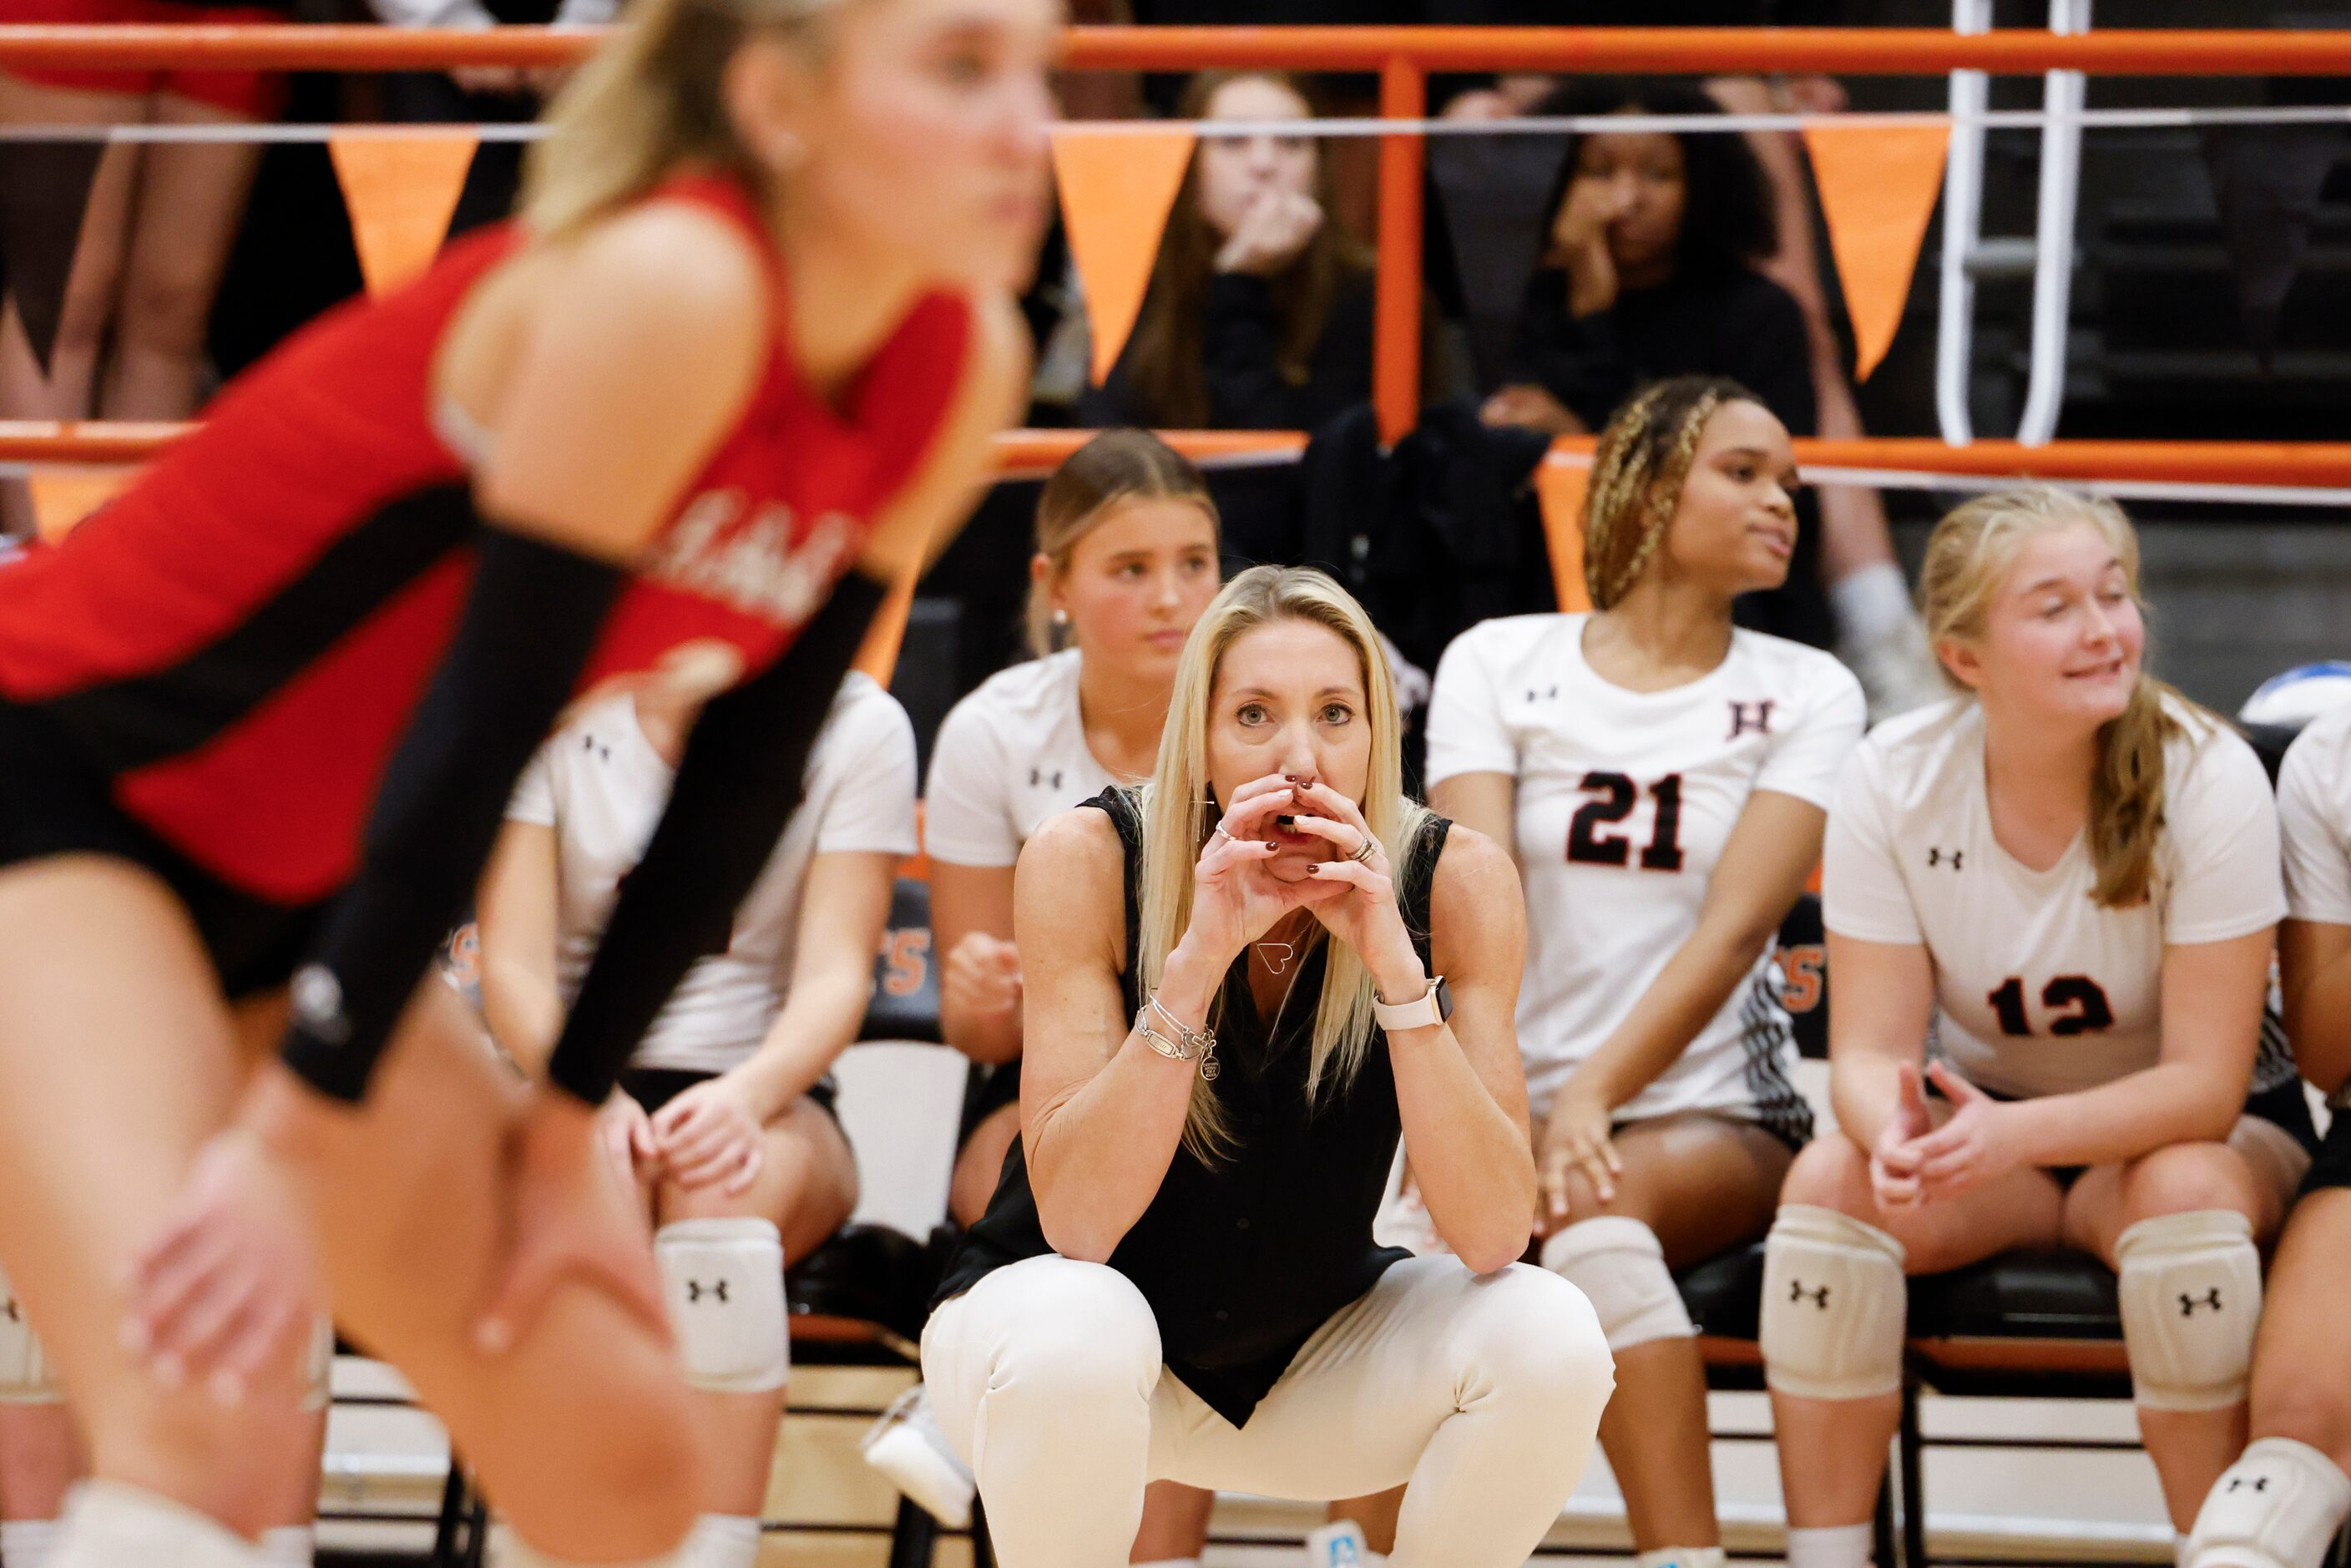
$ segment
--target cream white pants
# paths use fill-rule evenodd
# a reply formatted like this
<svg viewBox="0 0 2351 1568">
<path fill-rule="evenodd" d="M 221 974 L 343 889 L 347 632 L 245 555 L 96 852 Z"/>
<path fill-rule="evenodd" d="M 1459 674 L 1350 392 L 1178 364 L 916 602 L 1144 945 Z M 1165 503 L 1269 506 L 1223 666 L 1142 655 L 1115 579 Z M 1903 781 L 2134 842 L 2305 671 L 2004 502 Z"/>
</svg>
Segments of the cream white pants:
<svg viewBox="0 0 2351 1568">
<path fill-rule="evenodd" d="M 1590 1304 L 1562 1278 L 1521 1264 L 1477 1277 L 1448 1255 L 1397 1262 L 1365 1296 L 1337 1312 L 1303 1348 L 1244 1427 L 1237 1429 L 1165 1370 L 1155 1313 L 1134 1285 L 1111 1268 L 1044 1255 L 1000 1269 L 935 1312 L 923 1335 L 923 1368 L 940 1427 L 975 1472 L 1004 1568 L 1123 1568 L 1151 1479 L 1310 1501 L 1362 1496 L 1410 1481 L 1391 1568 L 1521 1568 L 1578 1483 L 1613 1385 L 1613 1361 Z"/>
</svg>

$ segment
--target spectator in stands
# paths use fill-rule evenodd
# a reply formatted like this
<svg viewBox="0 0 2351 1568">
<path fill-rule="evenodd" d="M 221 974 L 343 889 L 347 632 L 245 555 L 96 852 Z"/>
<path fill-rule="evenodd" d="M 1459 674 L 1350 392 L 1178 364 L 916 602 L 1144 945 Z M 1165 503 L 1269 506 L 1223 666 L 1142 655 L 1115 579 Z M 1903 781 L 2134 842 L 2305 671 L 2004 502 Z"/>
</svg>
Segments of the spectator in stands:
<svg viewBox="0 0 2351 1568">
<path fill-rule="evenodd" d="M 533 120 L 569 72 L 566 68 L 469 65 L 444 72 L 394 72 L 381 79 L 385 117 L 393 121 L 422 123 L 514 123 Z M 502 25 L 549 25 L 560 27 L 590 26 L 611 22 L 619 10 L 619 0 L 368 0 L 380 21 L 392 26 L 479 29 Z M 519 187 L 524 143 L 486 141 L 477 147 L 449 228 L 453 235 L 508 215 Z"/>
<path fill-rule="evenodd" d="M 2258 1249 L 2275 1235 L 2314 1139 L 2294 1065 L 2263 1024 L 2273 934 L 2283 910 L 2276 812 L 2262 764 L 2229 726 L 2146 674 L 2135 533 L 2112 504 L 2050 489 L 1979 497 L 1944 518 L 1928 543 L 1923 572 L 1925 612 L 1942 661 L 1968 694 L 1877 727 L 1845 769 L 1825 836 L 1823 907 L 1833 980 L 1832 1092 L 1839 1123 L 1797 1157 L 1767 1245 L 1761 1344 L 1771 1385 L 1794 1568 L 1862 1568 L 1869 1554 L 1869 1520 L 1898 1414 L 1907 1274 L 1940 1273 L 2013 1249 L 2067 1247 L 2114 1267 L 2139 1422 L 2175 1526 L 2183 1530 L 2244 1440 L 2248 1372 L 2262 1297 Z"/>
<path fill-rule="evenodd" d="M 1487 419 L 1565 434 L 1597 431 L 1644 383 L 1686 373 L 1723 376 L 1749 388 L 1793 435 L 1814 433 L 1815 403 L 1802 315 L 1793 298 L 1754 268 L 1775 247 L 1776 227 L 1764 178 L 1747 142 L 1738 136 L 1628 131 L 1580 135 L 1571 140 L 1552 198 L 1541 261 L 1527 289 L 1511 356 L 1511 382 L 1487 401 Z M 1741 624 L 1821 646 L 1832 637 L 1820 575 L 1817 511 L 1805 505 L 1787 586 L 1741 603 Z M 1538 112 L 1577 115 L 1719 112 L 1699 89 L 1669 83 L 1627 85 L 1596 82 L 1568 87 L 1540 106 Z"/>
<path fill-rule="evenodd" d="M 2279 966 L 2285 1026 L 2302 1077 L 2329 1095 L 2334 1117 L 2275 1252 L 2253 1361 L 2250 1406 L 2251 1445 L 2205 1499 L 2179 1562 L 2191 1568 L 2322 1568 L 2351 1504 L 2351 1348 L 2340 1321 L 2351 1242 L 2351 706 L 2313 718 L 2287 751 L 2277 780 L 2287 912 L 2280 936 Z"/>
<path fill-rule="evenodd" d="M 953 1171 L 950 1217 L 967 1226 L 984 1213 L 1019 1129 L 1019 1103 L 1024 1007 L 1020 956 L 1012 940 L 1014 868 L 1025 842 L 1040 823 L 1109 786 L 1148 778 L 1155 759 L 1183 643 L 1220 583 L 1218 516 L 1202 475 L 1186 460 L 1147 432 L 1127 429 L 1099 434 L 1064 462 L 1044 486 L 1037 515 L 1028 631 L 1034 659 L 996 674 L 951 710 L 935 740 L 925 804 L 934 946 L 941 963 L 941 1032 L 987 1076 L 967 1113 L 967 1131 Z M 1137 1562 L 1177 1561 L 1198 1552 L 1211 1495 L 1161 1488 L 1137 1545 Z M 924 1476 L 870 1447 L 882 1469 L 946 1519 L 968 1511 L 968 1490 L 943 1498 Z"/>
<path fill-rule="evenodd" d="M 1815 865 L 1839 770 L 1863 733 L 1864 704 L 1855 679 L 1827 653 L 1733 627 L 1732 601 L 1785 578 L 1795 530 L 1795 459 L 1779 421 L 1734 384 L 1696 376 L 1662 383 L 1618 416 L 1603 437 L 1590 488 L 1583 563 L 1594 612 L 1490 619 L 1456 639 L 1440 665 L 1430 706 L 1428 778 L 1435 809 L 1514 849 L 1526 891 L 1530 946 L 1517 1031 L 1535 1118 L 1543 1262 L 1586 1292 L 1616 1357 L 1619 1391 L 1600 1433 L 1625 1500 L 1643 1568 L 1721 1568 L 1702 1359 L 1672 1273 L 1765 1233 L 1792 1160 L 1812 1132 L 1812 1113 L 1791 1078 L 1795 1052 L 1771 956 L 1774 936 Z"/>
<path fill-rule="evenodd" d="M 1181 428 L 1308 429 L 1371 395 L 1373 275 L 1369 253 L 1332 218 L 1328 163 L 1315 137 L 1263 132 L 1202 138 L 1172 213 L 1135 330 L 1105 385 L 1080 401 L 1081 423 Z M 1181 107 L 1186 118 L 1305 122 L 1314 112 L 1299 83 L 1286 74 L 1205 72 L 1190 83 Z"/>
<path fill-rule="evenodd" d="M 949 1269 L 923 1341 L 925 1373 L 947 1437 L 978 1468 L 991 1529 L 1007 1562 L 1044 1568 L 1103 1563 L 1134 1531 L 1147 1477 L 1315 1500 L 1411 1482 L 1395 1549 L 1406 1563 L 1489 1568 L 1522 1563 L 1549 1528 L 1583 1468 L 1611 1380 L 1601 1333 L 1580 1293 L 1520 1264 L 1535 1195 L 1510 1019 L 1523 955 L 1517 882 L 1500 848 L 1408 802 L 1400 791 L 1401 735 L 1384 657 L 1364 612 L 1322 572 L 1259 566 L 1227 585 L 1187 642 L 1153 780 L 1140 791 L 1112 788 L 1042 826 L 1022 856 L 1014 895 L 1031 1009 L 1022 1096 L 1024 1130 L 989 1207 Z M 1399 1135 L 1408 1135 L 1431 1220 L 1458 1256 L 1407 1258 L 1371 1241 L 1372 1223 Z"/>
<path fill-rule="evenodd" d="M 859 1190 L 852 1153 L 832 1113 L 831 1062 L 859 1034 L 899 861 L 915 850 L 914 736 L 904 709 L 869 676 L 852 674 L 841 686 L 809 759 L 806 793 L 720 947 L 690 969 L 632 1058 L 601 1118 L 616 1171 L 643 1188 L 657 1227 L 653 1247 L 678 1333 L 696 1334 L 695 1304 L 715 1279 L 775 1291 L 788 1260 L 802 1260 L 849 1218 Z M 664 807 L 694 714 L 692 700 L 649 688 L 593 703 L 545 745 L 520 780 L 479 898 L 483 1007 L 496 1038 L 526 1060 L 550 1045 L 596 951 L 622 881 L 642 856 Z M 779 1293 L 773 1320 L 728 1349 L 734 1371 L 693 1378 L 705 1440 L 706 1500 L 694 1561 L 705 1568 L 750 1568 L 756 1560 L 789 1359 Z"/>
<path fill-rule="evenodd" d="M 237 234 L 262 150 L 250 142 L 109 146 L 99 159 L 71 267 L 55 312 L 46 372 L 28 329 L 21 275 L 0 309 L 0 419 L 184 419 L 204 396 L 210 311 Z M 276 119 L 285 99 L 283 78 L 247 70 L 121 70 L 16 65 L 0 70 L 0 123 L 90 126 L 144 123 L 211 129 Z M 196 23 L 284 22 L 291 5 L 183 4 L 171 0 L 0 0 L 0 24 Z M 8 531 L 31 531 L 30 506 L 13 485 L 5 498 Z"/>
</svg>

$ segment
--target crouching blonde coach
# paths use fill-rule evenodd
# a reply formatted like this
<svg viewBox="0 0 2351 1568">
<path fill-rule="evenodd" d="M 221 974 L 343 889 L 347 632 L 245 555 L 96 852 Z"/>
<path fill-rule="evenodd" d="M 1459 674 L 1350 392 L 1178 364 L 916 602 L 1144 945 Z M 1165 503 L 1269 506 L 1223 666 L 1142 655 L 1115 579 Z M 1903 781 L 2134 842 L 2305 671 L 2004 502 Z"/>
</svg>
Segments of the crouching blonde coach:
<svg viewBox="0 0 2351 1568">
<path fill-rule="evenodd" d="M 1154 779 L 1135 794 L 1113 789 L 1047 823 L 1024 850 L 1016 878 L 1016 929 L 1027 979 L 1022 1131 L 987 1215 L 968 1236 L 925 1335 L 923 1364 L 943 1429 L 974 1467 L 1005 1568 L 1113 1568 L 1124 1563 L 1150 1479 L 1307 1500 L 1367 1495 L 1409 1480 L 1393 1568 L 1518 1568 L 1541 1540 L 1587 1462 L 1614 1372 L 1593 1311 L 1565 1280 L 1516 1262 L 1528 1242 L 1536 1187 L 1512 1019 L 1525 943 L 1521 898 L 1508 852 L 1402 798 L 1398 722 L 1387 667 L 1362 609 L 1320 572 L 1259 567 L 1229 583 L 1194 630 L 1184 654 Z M 1374 1245 L 1370 1226 L 1401 1133 L 1435 1224 L 1458 1255 L 1415 1258 Z"/>
</svg>

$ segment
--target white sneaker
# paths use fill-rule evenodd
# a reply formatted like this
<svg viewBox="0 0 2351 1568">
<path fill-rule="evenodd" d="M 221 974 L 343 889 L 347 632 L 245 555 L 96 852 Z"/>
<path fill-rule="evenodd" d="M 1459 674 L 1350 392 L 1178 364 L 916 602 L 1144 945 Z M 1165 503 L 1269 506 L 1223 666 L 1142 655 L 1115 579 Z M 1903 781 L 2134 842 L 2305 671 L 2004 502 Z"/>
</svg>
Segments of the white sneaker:
<svg viewBox="0 0 2351 1568">
<path fill-rule="evenodd" d="M 1311 1568 L 1373 1568 L 1386 1562 L 1385 1556 L 1371 1552 L 1361 1526 L 1353 1521 L 1343 1521 L 1321 1527 L 1306 1536 L 1305 1557 Z"/>
<path fill-rule="evenodd" d="M 890 1479 L 900 1491 L 949 1529 L 969 1528 L 977 1489 L 974 1474 L 947 1442 L 928 1403 L 925 1386 L 917 1384 L 897 1397 L 859 1443 L 866 1463 Z"/>
</svg>

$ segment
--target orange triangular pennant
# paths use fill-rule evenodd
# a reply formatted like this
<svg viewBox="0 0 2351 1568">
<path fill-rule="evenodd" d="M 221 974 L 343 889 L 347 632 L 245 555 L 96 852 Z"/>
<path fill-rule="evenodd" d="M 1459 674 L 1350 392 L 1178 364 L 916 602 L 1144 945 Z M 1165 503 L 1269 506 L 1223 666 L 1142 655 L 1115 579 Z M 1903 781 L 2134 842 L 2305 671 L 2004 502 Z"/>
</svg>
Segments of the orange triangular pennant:
<svg viewBox="0 0 2351 1568">
<path fill-rule="evenodd" d="M 1589 476 L 1589 459 L 1571 459 L 1554 452 L 1537 465 L 1534 480 L 1541 506 L 1559 609 L 1563 612 L 1581 612 L 1592 608 L 1583 571 L 1583 510 Z"/>
<path fill-rule="evenodd" d="M 26 483 L 38 532 L 44 539 L 56 540 L 127 486 L 139 472 L 135 467 L 36 467 L 26 473 Z"/>
<path fill-rule="evenodd" d="M 477 138 L 460 132 L 422 132 L 416 135 L 393 137 L 341 135 L 329 137 L 329 152 L 346 198 L 360 261 L 369 294 L 377 296 L 404 284 L 426 270 L 444 240 L 477 146 Z"/>
<path fill-rule="evenodd" d="M 1097 384 L 1106 379 L 1123 348 L 1142 306 L 1165 226 L 1188 166 L 1196 137 L 1189 131 L 1105 132 L 1090 131 L 1079 123 L 1056 126 L 1050 143 L 1064 223 L 1074 264 L 1081 280 L 1092 341 L 1092 374 Z"/>
<path fill-rule="evenodd" d="M 1804 135 L 1855 339 L 1855 380 L 1866 380 L 1886 352 L 1900 320 L 1925 232 L 1940 189 L 1950 133 L 1949 123 L 1927 125 L 1805 126 Z"/>
</svg>

